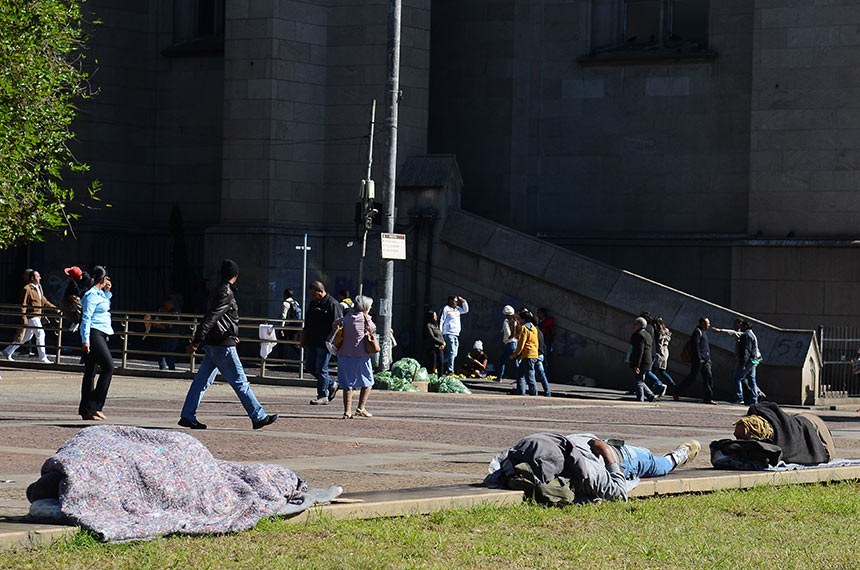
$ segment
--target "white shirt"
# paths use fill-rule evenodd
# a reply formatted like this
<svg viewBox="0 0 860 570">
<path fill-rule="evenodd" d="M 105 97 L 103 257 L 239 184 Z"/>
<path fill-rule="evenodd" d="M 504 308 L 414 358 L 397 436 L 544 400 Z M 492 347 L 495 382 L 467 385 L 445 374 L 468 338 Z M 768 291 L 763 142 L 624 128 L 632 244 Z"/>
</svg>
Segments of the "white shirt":
<svg viewBox="0 0 860 570">
<path fill-rule="evenodd" d="M 440 328 L 444 336 L 448 334 L 458 336 L 461 330 L 460 315 L 468 313 L 469 309 L 467 301 L 463 298 L 461 306 L 453 307 L 446 305 L 440 310 Z"/>
</svg>

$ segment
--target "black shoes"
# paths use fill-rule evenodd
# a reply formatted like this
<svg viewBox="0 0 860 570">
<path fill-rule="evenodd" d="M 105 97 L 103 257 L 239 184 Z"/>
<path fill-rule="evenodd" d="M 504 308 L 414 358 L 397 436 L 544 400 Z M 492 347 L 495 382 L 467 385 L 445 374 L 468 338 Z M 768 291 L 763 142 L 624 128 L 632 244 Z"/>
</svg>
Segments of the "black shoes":
<svg viewBox="0 0 860 570">
<path fill-rule="evenodd" d="M 332 386 L 331 386 L 328 391 L 328 400 L 331 401 L 334 399 L 339 389 L 338 385 L 336 384 Z"/>
<path fill-rule="evenodd" d="M 266 415 L 263 419 L 256 421 L 252 421 L 252 426 L 254 430 L 260 429 L 275 422 L 278 418 L 278 414 Z"/>
<path fill-rule="evenodd" d="M 207 425 L 200 422 L 196 420 L 191 420 L 184 417 L 181 417 L 179 421 L 178 420 L 178 425 L 184 427 L 191 429 L 207 429 Z"/>
</svg>

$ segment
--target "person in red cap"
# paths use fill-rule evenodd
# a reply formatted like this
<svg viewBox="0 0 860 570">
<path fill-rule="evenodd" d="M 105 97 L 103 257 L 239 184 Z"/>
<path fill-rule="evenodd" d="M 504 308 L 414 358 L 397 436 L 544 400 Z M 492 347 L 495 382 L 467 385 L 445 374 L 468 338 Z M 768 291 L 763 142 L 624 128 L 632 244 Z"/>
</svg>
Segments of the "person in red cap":
<svg viewBox="0 0 860 570">
<path fill-rule="evenodd" d="M 79 328 L 81 322 L 82 310 L 81 298 L 83 294 L 92 284 L 92 278 L 78 266 L 72 266 L 64 269 L 65 274 L 69 283 L 68 284 L 60 304 L 67 330 L 71 332 L 76 332 Z"/>
</svg>

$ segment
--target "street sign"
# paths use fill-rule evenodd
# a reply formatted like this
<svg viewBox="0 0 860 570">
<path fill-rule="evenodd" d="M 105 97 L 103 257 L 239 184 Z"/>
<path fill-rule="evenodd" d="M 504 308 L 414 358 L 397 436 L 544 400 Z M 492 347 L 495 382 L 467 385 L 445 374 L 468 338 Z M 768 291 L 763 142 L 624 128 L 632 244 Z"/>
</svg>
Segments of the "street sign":
<svg viewBox="0 0 860 570">
<path fill-rule="evenodd" d="M 381 233 L 381 257 L 384 259 L 395 259 L 406 260 L 406 234 L 386 233 Z"/>
</svg>

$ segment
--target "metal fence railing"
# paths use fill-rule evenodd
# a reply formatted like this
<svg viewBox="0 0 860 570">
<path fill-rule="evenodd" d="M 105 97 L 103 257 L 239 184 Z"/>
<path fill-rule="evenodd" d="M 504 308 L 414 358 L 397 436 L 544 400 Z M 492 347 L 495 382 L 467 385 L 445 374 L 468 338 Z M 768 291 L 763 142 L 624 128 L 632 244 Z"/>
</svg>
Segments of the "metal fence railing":
<svg viewBox="0 0 860 570">
<path fill-rule="evenodd" d="M 185 350 L 203 316 L 198 314 L 128 311 L 112 311 L 112 324 L 115 334 L 109 345 L 117 368 L 128 370 L 144 370 L 163 369 L 193 373 L 202 354 L 188 355 Z M 303 351 L 299 341 L 304 321 L 272 319 L 260 317 L 239 317 L 240 334 L 238 348 L 244 366 L 249 376 L 276 377 L 280 374 L 298 372 L 300 378 L 304 378 Z M 80 334 L 70 326 L 70 322 L 56 309 L 43 308 L 41 318 L 45 336 L 44 348 L 55 364 L 80 364 L 82 352 Z M 0 339 L 7 339 L 11 343 L 18 335 L 20 329 L 35 328 L 22 323 L 22 305 L 0 304 Z M 272 326 L 276 338 L 261 338 L 260 325 Z M 15 360 L 27 361 L 26 352 L 29 346 L 26 342 L 16 353 Z M 274 346 L 266 357 L 260 353 L 264 342 Z M 29 342 L 35 349 L 35 336 Z"/>
<path fill-rule="evenodd" d="M 860 396 L 860 375 L 855 374 L 854 360 L 859 356 L 860 344 L 860 328 L 856 327 L 841 326 L 821 327 L 819 329 L 819 346 L 822 357 L 821 388 L 821 396 L 829 398 L 852 397 Z"/>
</svg>

